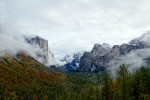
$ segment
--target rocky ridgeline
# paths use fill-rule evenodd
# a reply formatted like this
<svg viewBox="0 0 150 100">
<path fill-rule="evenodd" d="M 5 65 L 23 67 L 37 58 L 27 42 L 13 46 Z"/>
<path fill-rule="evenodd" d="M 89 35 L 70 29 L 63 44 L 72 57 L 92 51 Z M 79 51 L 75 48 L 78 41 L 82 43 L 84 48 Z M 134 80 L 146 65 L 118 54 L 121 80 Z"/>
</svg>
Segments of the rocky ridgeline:
<svg viewBox="0 0 150 100">
<path fill-rule="evenodd" d="M 109 63 L 113 60 L 121 56 L 123 56 L 134 50 L 148 48 L 150 48 L 150 38 L 147 37 L 150 37 L 150 32 L 146 32 L 148 33 L 143 34 L 141 37 L 137 38 L 134 39 L 129 42 L 130 43 L 119 45 L 115 45 L 112 47 L 109 45 L 104 43 L 103 45 L 101 44 L 95 44 L 91 52 L 84 52 L 83 56 L 81 57 L 79 67 L 79 71 L 87 72 L 94 71 L 103 71 L 106 66 L 109 66 Z"/>
</svg>

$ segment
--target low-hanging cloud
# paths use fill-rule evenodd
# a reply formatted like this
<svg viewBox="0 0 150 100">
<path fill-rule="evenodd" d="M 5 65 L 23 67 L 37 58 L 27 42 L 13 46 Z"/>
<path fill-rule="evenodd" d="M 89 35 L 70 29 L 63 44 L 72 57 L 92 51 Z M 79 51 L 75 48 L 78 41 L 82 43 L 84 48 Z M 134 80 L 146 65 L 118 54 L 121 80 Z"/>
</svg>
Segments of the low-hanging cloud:
<svg viewBox="0 0 150 100">
<path fill-rule="evenodd" d="M 133 73 L 140 68 L 142 67 L 140 66 L 149 67 L 147 62 L 148 60 L 146 59 L 150 57 L 150 48 L 144 48 L 146 49 L 141 49 L 132 51 L 128 54 L 124 56 L 119 57 L 110 62 L 108 69 L 111 73 L 112 77 L 115 77 L 116 76 L 118 71 L 120 70 L 120 66 L 123 64 L 125 64 L 126 67 L 129 72 Z"/>
<path fill-rule="evenodd" d="M 115 77 L 116 76 L 118 71 L 120 70 L 120 66 L 123 64 L 125 64 L 126 67 L 129 72 L 133 73 L 142 66 L 147 67 L 147 68 L 150 67 L 149 65 L 150 63 L 149 59 L 150 57 L 150 31 L 146 31 L 148 32 L 142 34 L 141 36 L 134 39 L 129 42 L 128 44 L 133 45 L 139 45 L 144 46 L 144 48 L 140 47 L 142 48 L 140 49 L 133 50 L 125 55 L 123 55 L 112 60 L 109 64 L 108 70 L 111 72 L 112 77 Z"/>
<path fill-rule="evenodd" d="M 25 38 L 23 37 L 27 34 L 22 34 L 17 32 L 14 28 L 7 24 L 0 24 L 0 55 L 2 56 L 6 54 L 10 55 L 11 56 L 17 56 L 15 55 L 19 52 L 23 52 L 22 51 L 33 57 L 37 60 L 41 62 L 42 63 L 44 62 L 42 57 L 38 57 L 37 54 L 41 54 L 46 55 L 46 52 L 42 52 L 44 51 L 37 45 L 32 45 L 26 42 Z M 53 56 L 49 50 L 48 52 L 48 62 L 46 64 L 47 66 L 51 65 L 55 64 L 53 65 L 57 64 L 55 60 L 54 61 Z M 32 36 L 34 35 L 29 35 L 26 37 L 30 38 L 34 38 Z"/>
<path fill-rule="evenodd" d="M 25 42 L 22 34 L 20 34 L 16 31 L 11 26 L 7 24 L 0 24 L 0 41 L 1 39 L 0 44 L 0 50 L 1 52 L 5 52 L 10 55 L 12 56 L 14 55 L 21 50 L 25 50 L 29 52 L 30 54 L 34 54 L 30 51 L 32 51 L 32 49 L 30 45 L 26 43 Z"/>
</svg>

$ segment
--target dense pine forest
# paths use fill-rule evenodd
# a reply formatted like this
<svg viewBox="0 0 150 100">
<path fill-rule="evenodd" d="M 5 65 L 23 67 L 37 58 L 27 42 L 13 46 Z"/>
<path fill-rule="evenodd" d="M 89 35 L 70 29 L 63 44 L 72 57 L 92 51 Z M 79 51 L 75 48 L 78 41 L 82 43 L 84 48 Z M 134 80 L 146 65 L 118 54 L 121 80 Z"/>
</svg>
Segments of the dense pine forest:
<svg viewBox="0 0 150 100">
<path fill-rule="evenodd" d="M 19 53 L 21 54 L 18 54 L 16 59 L 8 56 L 2 57 L 0 59 L 0 100 L 150 100 L 150 70 L 145 68 L 143 66 L 139 69 L 133 74 L 127 71 L 126 66 L 124 65 L 120 66 L 120 68 L 117 74 L 116 78 L 111 78 L 109 71 L 102 72 L 84 73 L 78 72 L 68 73 L 64 73 L 60 70 L 56 71 L 54 71 L 44 66 L 32 58 L 24 55 L 25 54 Z"/>
</svg>

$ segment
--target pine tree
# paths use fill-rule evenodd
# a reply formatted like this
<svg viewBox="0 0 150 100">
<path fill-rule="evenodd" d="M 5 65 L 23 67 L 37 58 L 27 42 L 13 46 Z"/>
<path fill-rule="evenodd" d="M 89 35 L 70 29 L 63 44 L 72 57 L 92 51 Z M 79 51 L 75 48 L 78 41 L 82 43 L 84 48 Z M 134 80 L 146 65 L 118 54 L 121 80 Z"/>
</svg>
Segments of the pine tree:
<svg viewBox="0 0 150 100">
<path fill-rule="evenodd" d="M 119 74 L 117 80 L 117 87 L 115 91 L 117 91 L 116 95 L 117 94 L 118 94 L 118 98 L 120 98 L 122 100 L 128 100 L 129 98 L 133 98 L 133 81 L 132 76 L 127 70 L 125 66 L 126 65 L 122 65 L 121 67 L 120 65 L 120 69 Z"/>
<path fill-rule="evenodd" d="M 111 78 L 109 76 L 107 71 L 106 70 L 104 77 L 103 76 L 102 87 L 102 95 L 104 100 L 109 100 L 110 92 L 110 90 L 112 82 Z"/>
<path fill-rule="evenodd" d="M 134 93 L 135 99 L 133 100 L 138 100 L 139 98 L 139 83 L 140 85 L 139 76 L 139 71 L 137 70 L 134 75 Z"/>
<path fill-rule="evenodd" d="M 143 94 L 150 94 L 150 78 L 149 71 L 148 70 L 143 67 L 145 66 L 142 66 L 139 71 L 136 71 L 134 75 L 134 81 L 135 79 L 134 86 L 134 90 L 135 100 L 137 100 L 141 98 L 142 98 Z"/>
</svg>

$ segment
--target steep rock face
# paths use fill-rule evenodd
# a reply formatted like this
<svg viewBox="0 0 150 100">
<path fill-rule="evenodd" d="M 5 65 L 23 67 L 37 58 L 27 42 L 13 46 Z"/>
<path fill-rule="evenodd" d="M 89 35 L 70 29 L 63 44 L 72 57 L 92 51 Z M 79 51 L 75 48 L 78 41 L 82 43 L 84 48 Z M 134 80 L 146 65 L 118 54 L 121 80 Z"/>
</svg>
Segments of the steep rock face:
<svg viewBox="0 0 150 100">
<path fill-rule="evenodd" d="M 104 43 L 103 45 L 99 44 L 95 44 L 91 52 L 85 52 L 81 58 L 79 66 L 79 70 L 82 71 L 86 71 L 84 72 L 91 71 L 100 71 L 104 70 L 104 67 L 109 66 L 109 63 L 113 60 L 125 55 L 131 52 L 132 51 L 141 49 L 150 48 L 150 32 L 148 32 L 144 34 L 141 37 L 131 40 L 129 43 L 120 45 L 115 45 L 111 48 L 108 48 L 110 49 L 104 47 Z"/>
<path fill-rule="evenodd" d="M 103 60 L 107 58 L 104 56 L 95 56 L 91 53 L 89 52 L 85 52 L 81 58 L 80 61 L 79 67 L 79 71 L 85 72 L 83 71 L 87 72 L 94 71 L 103 71 L 104 70 L 104 66 L 103 66 L 105 62 L 105 61 Z"/>
<path fill-rule="evenodd" d="M 133 46 L 132 45 L 122 44 L 120 47 L 120 54 L 123 55 L 124 55 L 132 50 Z"/>
<path fill-rule="evenodd" d="M 35 37 L 30 39 L 27 39 L 28 43 L 30 43 L 32 45 L 38 45 L 42 50 L 43 48 L 43 51 L 47 52 L 48 55 L 48 40 L 46 40 L 38 36 Z"/>
<path fill-rule="evenodd" d="M 36 48 L 36 46 L 39 46 L 40 49 L 42 50 L 42 52 L 39 51 L 37 51 L 36 55 L 37 54 L 37 56 L 42 59 L 42 63 L 47 63 L 49 58 L 48 58 L 48 41 L 41 38 L 37 36 L 33 38 L 31 38 L 29 39 L 29 38 L 26 38 L 27 42 L 29 43 Z M 43 52 L 43 53 L 42 53 Z"/>
<path fill-rule="evenodd" d="M 35 51 L 35 55 L 36 53 L 35 57 L 37 60 L 46 65 L 56 65 L 57 64 L 52 53 L 50 51 L 48 47 L 48 40 L 46 40 L 38 36 L 34 36 L 36 37 L 29 38 L 25 37 L 26 42 L 30 44 L 31 44 Z"/>
<path fill-rule="evenodd" d="M 120 55 L 120 46 L 118 45 L 114 45 L 111 51 L 110 52 L 111 56 L 114 58 L 121 56 Z"/>
<path fill-rule="evenodd" d="M 88 52 L 84 52 L 84 53 L 80 60 L 79 69 L 81 71 L 91 71 L 93 67 L 93 64 L 94 58 L 92 54 Z"/>
<path fill-rule="evenodd" d="M 109 44 L 104 43 L 103 45 L 101 44 L 95 44 L 91 52 L 94 56 L 103 56 L 111 50 L 111 46 L 107 45 Z"/>
</svg>

